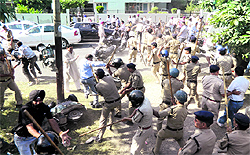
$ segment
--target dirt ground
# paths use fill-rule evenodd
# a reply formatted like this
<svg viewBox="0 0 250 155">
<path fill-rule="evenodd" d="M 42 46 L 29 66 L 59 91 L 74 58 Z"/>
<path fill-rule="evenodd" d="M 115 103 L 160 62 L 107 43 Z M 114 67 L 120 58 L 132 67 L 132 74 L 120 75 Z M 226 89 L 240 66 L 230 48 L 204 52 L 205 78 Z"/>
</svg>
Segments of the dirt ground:
<svg viewBox="0 0 250 155">
<path fill-rule="evenodd" d="M 149 66 L 145 66 L 142 62 L 139 61 L 140 57 L 138 53 L 137 58 L 136 67 L 141 73 L 143 77 L 146 90 L 145 95 L 150 101 L 153 108 L 158 111 L 159 110 L 158 106 L 161 102 L 161 96 L 160 98 L 161 90 L 161 86 L 155 82 L 154 78 L 152 74 Z M 131 142 L 134 135 L 138 127 L 137 125 L 129 126 L 123 123 L 119 123 L 113 127 L 114 129 L 113 134 L 120 134 L 123 136 L 117 137 L 115 136 L 107 138 L 106 139 L 104 135 L 104 140 L 111 140 L 112 144 L 116 145 L 116 148 L 120 148 L 118 152 L 122 154 L 129 154 Z M 184 141 L 188 140 L 189 136 L 193 134 L 195 130 L 194 123 L 194 111 L 202 110 L 192 103 L 188 107 L 189 113 L 185 121 L 184 128 Z M 201 95 L 203 90 L 201 81 L 202 77 L 209 74 L 209 67 L 205 57 L 202 53 L 197 55 L 200 59 L 199 62 L 202 66 L 202 70 L 198 77 L 198 93 L 200 96 L 201 101 Z M 166 139 L 162 144 L 160 154 L 177 154 L 179 147 L 178 143 L 172 139 Z M 154 146 L 156 142 L 156 137 L 152 134 L 147 140 L 146 148 L 143 150 L 143 154 L 152 154 L 151 150 Z M 225 134 L 227 128 L 220 128 L 216 123 L 210 128 L 216 133 L 217 139 L 221 139 Z M 128 115 L 128 98 L 124 97 L 122 100 L 122 115 L 123 117 Z M 115 58 L 122 58 L 125 63 L 129 62 L 128 61 L 128 54 L 127 50 L 123 52 L 115 54 Z M 153 119 L 153 125 L 154 133 L 156 133 L 156 125 L 157 119 L 155 116 Z M 223 101 L 220 110 L 220 116 L 224 113 L 225 106 Z M 245 109 L 246 105 L 239 111 L 245 114 Z M 218 150 L 216 146 L 213 153 L 214 154 L 218 154 Z M 185 86 L 184 90 L 189 94 L 189 89 Z M 249 101 L 249 91 L 246 96 Z M 146 55 L 143 57 L 146 58 Z M 113 152 L 116 154 L 116 151 Z"/>
</svg>

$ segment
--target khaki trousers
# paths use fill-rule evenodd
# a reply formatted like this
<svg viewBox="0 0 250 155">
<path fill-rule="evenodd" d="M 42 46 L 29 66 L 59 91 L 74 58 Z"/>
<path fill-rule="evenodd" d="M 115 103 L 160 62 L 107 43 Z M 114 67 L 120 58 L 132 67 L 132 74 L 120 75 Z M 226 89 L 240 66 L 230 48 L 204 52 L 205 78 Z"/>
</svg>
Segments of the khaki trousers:
<svg viewBox="0 0 250 155">
<path fill-rule="evenodd" d="M 129 50 L 129 60 L 128 58 L 129 62 L 130 64 L 132 59 L 133 59 L 133 62 L 136 62 L 137 50 Z"/>
<path fill-rule="evenodd" d="M 188 106 L 190 104 L 193 99 L 199 108 L 200 105 L 199 96 L 197 92 L 197 83 L 191 82 L 187 82 L 187 85 L 190 90 L 190 93 L 189 98 L 187 104 L 188 102 Z"/>
</svg>

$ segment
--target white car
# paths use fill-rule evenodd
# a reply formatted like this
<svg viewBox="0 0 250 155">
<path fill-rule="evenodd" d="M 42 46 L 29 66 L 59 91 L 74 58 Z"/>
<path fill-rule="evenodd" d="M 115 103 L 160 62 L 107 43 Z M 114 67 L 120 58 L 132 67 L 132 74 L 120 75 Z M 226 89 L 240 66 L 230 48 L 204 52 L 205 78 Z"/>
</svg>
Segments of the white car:
<svg viewBox="0 0 250 155">
<path fill-rule="evenodd" d="M 15 39 L 15 35 L 19 35 L 17 34 L 21 33 L 26 30 L 38 24 L 35 23 L 30 21 L 23 20 L 25 21 L 16 21 L 9 23 L 7 23 L 5 24 L 7 28 L 11 30 L 13 34 L 13 35 Z"/>
<path fill-rule="evenodd" d="M 20 41 L 25 45 L 32 47 L 36 47 L 38 51 L 41 51 L 43 48 L 49 44 L 53 46 L 54 44 L 55 46 L 54 28 L 54 25 L 52 24 L 39 24 L 17 35 L 14 39 Z M 62 44 L 62 48 L 66 48 L 67 45 L 77 43 L 81 41 L 81 37 L 78 29 L 72 28 L 67 26 L 61 25 L 59 28 L 60 31 L 61 29 Z"/>
</svg>

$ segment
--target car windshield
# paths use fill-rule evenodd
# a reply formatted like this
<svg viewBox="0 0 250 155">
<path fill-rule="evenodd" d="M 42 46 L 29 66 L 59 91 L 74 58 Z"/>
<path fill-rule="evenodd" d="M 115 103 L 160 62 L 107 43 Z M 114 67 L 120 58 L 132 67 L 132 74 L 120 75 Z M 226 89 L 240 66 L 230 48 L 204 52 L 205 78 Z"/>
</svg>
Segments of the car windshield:
<svg viewBox="0 0 250 155">
<path fill-rule="evenodd" d="M 29 33 L 40 33 L 40 27 L 36 27 L 31 29 L 30 28 Z"/>
<path fill-rule="evenodd" d="M 8 25 L 9 29 L 20 30 L 22 30 L 22 25 L 20 24 L 15 24 L 13 25 Z"/>
<path fill-rule="evenodd" d="M 73 28 L 63 25 L 60 25 L 63 27 L 67 29 L 68 29 L 72 30 Z"/>
<path fill-rule="evenodd" d="M 24 29 L 26 30 L 34 26 L 29 24 L 24 24 Z"/>
</svg>

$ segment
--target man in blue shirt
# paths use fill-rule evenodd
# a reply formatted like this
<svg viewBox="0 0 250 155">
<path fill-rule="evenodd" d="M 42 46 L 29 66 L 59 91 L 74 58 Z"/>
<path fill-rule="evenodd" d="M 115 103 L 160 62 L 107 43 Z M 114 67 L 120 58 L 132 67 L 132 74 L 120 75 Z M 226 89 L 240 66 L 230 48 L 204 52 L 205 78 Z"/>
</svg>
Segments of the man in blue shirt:
<svg viewBox="0 0 250 155">
<path fill-rule="evenodd" d="M 106 64 L 100 61 L 92 61 L 93 59 L 93 55 L 89 54 L 88 54 L 84 57 L 86 58 L 82 60 L 80 66 L 80 74 L 81 82 L 84 86 L 84 90 L 85 96 L 87 99 L 90 92 L 89 91 L 89 87 L 93 93 L 94 100 L 91 104 L 93 108 L 99 108 L 101 107 L 98 101 L 98 96 L 97 92 L 95 88 L 96 82 L 93 73 L 93 68 L 91 67 L 102 67 L 106 66 Z"/>
</svg>

